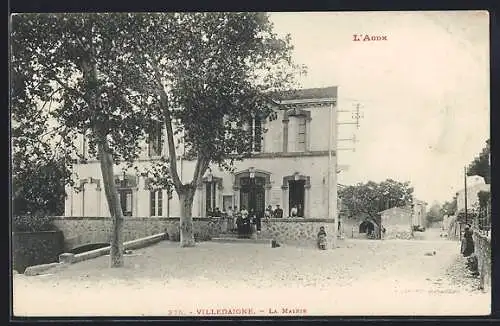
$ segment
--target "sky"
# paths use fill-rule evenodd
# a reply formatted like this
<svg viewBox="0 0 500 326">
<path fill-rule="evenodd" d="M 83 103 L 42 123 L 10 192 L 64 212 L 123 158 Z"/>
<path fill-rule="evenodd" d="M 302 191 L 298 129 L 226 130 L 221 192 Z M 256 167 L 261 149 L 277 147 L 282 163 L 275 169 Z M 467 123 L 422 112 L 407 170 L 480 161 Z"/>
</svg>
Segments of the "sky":
<svg viewBox="0 0 500 326">
<path fill-rule="evenodd" d="M 357 143 L 341 141 L 338 148 L 355 148 L 355 150 L 339 150 L 339 164 L 348 165 L 348 170 L 339 173 L 339 184 L 353 184 L 370 180 L 381 181 L 390 178 L 400 181 L 410 181 L 415 189 L 415 197 L 428 202 L 451 200 L 455 192 L 463 187 L 464 167 L 481 151 L 490 135 L 489 116 L 489 14 L 484 11 L 428 12 L 305 12 L 271 13 L 270 18 L 277 33 L 281 35 L 290 34 L 294 48 L 294 61 L 308 66 L 308 74 L 299 78 L 304 88 L 338 86 L 338 110 L 353 110 L 356 103 L 360 103 L 363 116 L 358 129 L 351 125 L 339 125 L 339 139 L 346 139 L 356 135 Z M 375 42 L 353 42 L 353 34 L 385 36 L 387 40 Z M 339 122 L 352 121 L 351 113 L 339 113 Z"/>
</svg>

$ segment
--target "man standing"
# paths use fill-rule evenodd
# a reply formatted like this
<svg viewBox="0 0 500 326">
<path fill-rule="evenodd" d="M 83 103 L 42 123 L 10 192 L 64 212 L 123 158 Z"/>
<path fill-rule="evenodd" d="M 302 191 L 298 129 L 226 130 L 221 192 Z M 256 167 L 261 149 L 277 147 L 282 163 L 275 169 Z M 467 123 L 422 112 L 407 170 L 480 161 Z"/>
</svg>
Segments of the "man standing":
<svg viewBox="0 0 500 326">
<path fill-rule="evenodd" d="M 276 205 L 276 208 L 274 212 L 274 217 L 277 218 L 282 218 L 283 216 L 283 211 L 280 207 L 280 205 Z"/>
</svg>

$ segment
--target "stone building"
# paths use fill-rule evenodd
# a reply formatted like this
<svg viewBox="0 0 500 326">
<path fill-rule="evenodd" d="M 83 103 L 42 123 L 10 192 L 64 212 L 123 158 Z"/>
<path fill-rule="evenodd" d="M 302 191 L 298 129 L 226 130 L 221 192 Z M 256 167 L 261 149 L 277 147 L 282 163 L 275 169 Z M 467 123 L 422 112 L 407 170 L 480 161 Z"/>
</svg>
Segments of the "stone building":
<svg viewBox="0 0 500 326">
<path fill-rule="evenodd" d="M 467 208 L 470 210 L 477 206 L 479 203 L 478 192 L 483 191 L 490 192 L 490 185 L 485 183 L 484 177 L 477 176 L 471 176 L 467 177 Z M 461 189 L 456 193 L 457 199 L 457 212 L 465 211 L 465 189 Z"/>
<path fill-rule="evenodd" d="M 193 205 L 193 216 L 206 217 L 207 212 L 217 207 L 221 210 L 227 210 L 231 206 L 252 208 L 258 212 L 263 212 L 268 205 L 280 205 L 287 217 L 293 205 L 298 207 L 300 217 L 309 218 L 324 218 L 328 216 L 329 195 L 328 174 L 328 144 L 330 109 L 336 120 L 337 86 L 328 88 L 306 89 L 298 91 L 293 97 L 282 100 L 275 108 L 278 118 L 272 121 L 264 120 L 254 120 L 251 127 L 257 139 L 261 134 L 263 139 L 254 143 L 254 154 L 252 158 L 235 163 L 235 172 L 231 173 L 221 170 L 216 166 L 210 166 L 196 192 Z M 132 169 L 122 172 L 123 166 L 115 166 L 116 181 L 123 211 L 126 216 L 146 217 L 151 216 L 180 216 L 179 200 L 175 191 L 170 197 L 165 189 L 151 189 L 148 179 L 138 174 Z M 89 157 L 85 137 L 81 136 L 79 140 L 79 146 L 87 159 L 74 167 L 79 179 L 76 184 L 80 186 L 78 193 L 68 186 L 65 207 L 65 216 L 110 216 L 103 188 L 99 162 L 95 158 Z M 162 157 L 168 156 L 165 130 L 160 129 L 150 137 L 149 144 L 142 143 L 144 149 L 136 163 L 139 167 L 148 165 Z M 195 165 L 194 161 L 182 160 L 182 145 L 178 150 L 178 170 L 182 182 L 188 182 L 192 180 Z M 336 188 L 336 173 L 333 173 L 333 188 Z M 332 162 L 336 161 L 336 152 L 333 151 Z M 336 212 L 336 204 L 332 203 L 332 210 Z M 335 148 L 335 140 L 331 147 Z M 262 132 L 265 127 L 267 132 Z"/>
</svg>

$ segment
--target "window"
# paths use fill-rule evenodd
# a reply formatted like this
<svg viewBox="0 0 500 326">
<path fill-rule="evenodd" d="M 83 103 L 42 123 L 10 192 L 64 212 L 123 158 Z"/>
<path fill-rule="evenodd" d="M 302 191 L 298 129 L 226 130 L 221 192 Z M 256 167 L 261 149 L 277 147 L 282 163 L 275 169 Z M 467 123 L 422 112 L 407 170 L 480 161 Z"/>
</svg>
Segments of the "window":
<svg viewBox="0 0 500 326">
<path fill-rule="evenodd" d="M 115 181 L 117 188 L 119 196 L 120 205 L 124 216 L 132 216 L 133 210 L 133 196 L 132 187 L 136 186 L 134 181 L 127 178 L 121 179 L 116 177 Z"/>
<path fill-rule="evenodd" d="M 214 182 L 207 182 L 206 185 L 206 210 L 207 216 L 215 209 L 216 205 L 216 183 Z"/>
<path fill-rule="evenodd" d="M 306 151 L 306 118 L 304 117 L 299 117 L 298 120 L 298 125 L 297 144 L 297 151 Z"/>
<path fill-rule="evenodd" d="M 132 216 L 132 190 L 130 189 L 120 189 L 119 192 L 120 202 L 122 210 L 124 216 Z"/>
<path fill-rule="evenodd" d="M 259 119 L 257 117 L 254 121 L 253 143 L 253 151 L 256 152 L 261 152 L 262 148 L 262 121 Z"/>
<path fill-rule="evenodd" d="M 163 194 L 162 190 L 150 190 L 150 216 L 162 216 L 163 212 L 162 213 L 163 207 L 163 197 L 162 199 Z"/>
<path fill-rule="evenodd" d="M 162 154 L 162 147 L 163 139 L 162 134 L 163 130 L 161 125 L 162 124 L 158 122 L 153 128 L 150 132 L 148 136 L 148 156 L 150 157 L 161 156 Z"/>
<path fill-rule="evenodd" d="M 262 150 L 262 140 L 263 132 L 262 119 L 256 117 L 249 120 L 248 126 L 251 128 L 252 146 L 252 152 L 261 152 Z"/>
</svg>

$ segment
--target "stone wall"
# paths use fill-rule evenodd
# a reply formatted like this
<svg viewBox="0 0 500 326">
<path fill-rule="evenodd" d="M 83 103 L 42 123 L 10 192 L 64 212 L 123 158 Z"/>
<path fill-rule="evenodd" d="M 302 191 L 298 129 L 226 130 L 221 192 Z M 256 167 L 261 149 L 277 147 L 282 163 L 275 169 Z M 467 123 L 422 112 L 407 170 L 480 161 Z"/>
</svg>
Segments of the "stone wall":
<svg viewBox="0 0 500 326">
<path fill-rule="evenodd" d="M 334 221 L 330 219 L 300 218 L 273 218 L 266 222 L 262 219 L 261 237 L 275 240 L 280 243 L 305 246 L 308 247 L 315 247 L 317 244 L 317 235 L 321 226 L 324 226 L 327 234 L 328 242 L 331 246 L 332 241 L 331 240 L 334 233 Z"/>
<path fill-rule="evenodd" d="M 475 254 L 478 259 L 478 267 L 480 275 L 481 284 L 483 289 L 488 289 L 491 285 L 491 238 L 485 235 L 475 231 L 473 236 L 475 248 Z"/>
<path fill-rule="evenodd" d="M 65 241 L 65 250 L 72 249 L 82 245 L 94 243 L 109 243 L 111 239 L 111 234 L 112 220 L 108 217 L 53 217 L 54 225 L 63 232 Z M 123 233 L 125 242 L 157 234 L 166 232 L 171 240 L 179 241 L 179 217 L 126 217 L 125 220 Z M 195 239 L 199 241 L 209 240 L 221 233 L 221 223 L 220 219 L 214 218 L 201 218 L 193 217 Z"/>
</svg>

